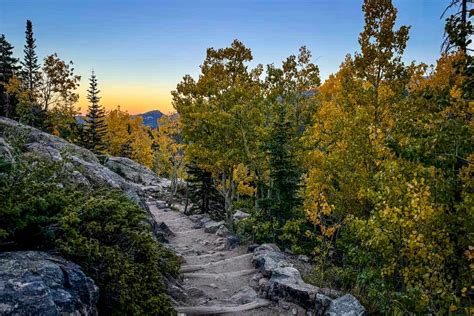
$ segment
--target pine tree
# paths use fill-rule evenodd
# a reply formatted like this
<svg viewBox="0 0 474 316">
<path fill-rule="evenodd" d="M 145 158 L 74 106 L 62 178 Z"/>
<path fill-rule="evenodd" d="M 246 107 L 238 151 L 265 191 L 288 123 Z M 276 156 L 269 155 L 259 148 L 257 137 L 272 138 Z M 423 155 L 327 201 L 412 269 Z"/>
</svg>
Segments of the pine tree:
<svg viewBox="0 0 474 316">
<path fill-rule="evenodd" d="M 259 201 L 259 207 L 266 211 L 270 218 L 263 219 L 272 221 L 278 223 L 279 228 L 283 227 L 288 220 L 296 217 L 294 212 L 302 203 L 301 199 L 298 195 L 298 191 L 300 187 L 300 179 L 301 173 L 295 161 L 294 150 L 294 140 L 296 135 L 290 121 L 287 118 L 287 108 L 281 103 L 277 103 L 277 116 L 270 132 L 269 139 L 265 145 L 269 161 L 271 185 L 267 197 Z"/>
<path fill-rule="evenodd" d="M 86 147 L 96 153 L 103 153 L 105 149 L 105 145 L 103 140 L 106 133 L 105 110 L 99 103 L 100 99 L 99 95 L 100 91 L 98 88 L 97 79 L 93 71 L 90 80 L 90 86 L 87 91 L 88 93 L 87 97 L 90 103 L 87 114 L 85 122 Z"/>
<path fill-rule="evenodd" d="M 24 59 L 22 62 L 22 79 L 24 86 L 30 93 L 30 98 L 33 98 L 36 87 L 37 87 L 40 74 L 40 66 L 38 63 L 38 57 L 35 50 L 36 48 L 36 39 L 34 38 L 32 22 L 27 19 L 25 35 L 26 33 L 26 43 L 24 49 Z"/>
<path fill-rule="evenodd" d="M 187 167 L 187 199 L 193 203 L 188 213 L 193 213 L 208 214 L 215 219 L 218 220 L 222 219 L 222 210 L 224 207 L 224 199 L 216 188 L 214 182 L 211 172 L 199 168 L 195 163 L 191 163 L 185 167 Z"/>
<path fill-rule="evenodd" d="M 16 102 L 13 96 L 9 95 L 6 91 L 5 86 L 13 76 L 19 68 L 18 64 L 18 59 L 13 57 L 13 47 L 6 39 L 4 34 L 1 34 L 0 37 L 0 115 L 4 115 L 8 117 L 12 117 L 14 113 L 14 106 Z"/>
</svg>

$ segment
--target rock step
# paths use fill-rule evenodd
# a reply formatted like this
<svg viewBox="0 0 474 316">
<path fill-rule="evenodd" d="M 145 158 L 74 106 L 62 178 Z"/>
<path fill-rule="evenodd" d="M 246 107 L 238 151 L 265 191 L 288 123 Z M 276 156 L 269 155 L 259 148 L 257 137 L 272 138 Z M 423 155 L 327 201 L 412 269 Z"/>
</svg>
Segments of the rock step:
<svg viewBox="0 0 474 316">
<path fill-rule="evenodd" d="M 257 273 L 259 271 L 256 269 L 249 269 L 247 270 L 235 271 L 219 273 L 183 273 L 183 277 L 186 278 L 194 278 L 211 279 L 232 278 L 243 276 L 245 276 Z"/>
<path fill-rule="evenodd" d="M 214 299 L 229 299 L 243 288 L 248 286 L 253 275 L 257 271 L 253 269 L 251 270 L 245 270 L 232 272 L 218 273 L 204 273 L 200 272 L 188 273 L 183 273 L 184 283 L 184 287 L 195 287 L 204 291 L 207 297 Z"/>
<path fill-rule="evenodd" d="M 174 232 L 177 236 L 181 235 L 185 235 L 191 233 L 199 231 L 201 231 L 201 229 L 197 228 L 193 228 L 191 229 L 179 231 Z"/>
<path fill-rule="evenodd" d="M 252 302 L 240 305 L 230 306 L 215 305 L 205 306 L 181 307 L 176 307 L 176 311 L 178 312 L 178 315 L 194 315 L 205 315 L 228 314 L 233 314 L 233 313 L 238 315 L 243 312 L 263 307 L 270 306 L 271 302 L 267 300 L 263 299 L 258 299 Z"/>
<path fill-rule="evenodd" d="M 232 272 L 236 264 L 240 267 L 245 267 L 249 269 L 247 270 L 253 269 L 253 265 L 251 263 L 251 259 L 254 254 L 248 253 L 250 254 L 245 254 L 238 256 L 223 259 L 213 262 L 209 262 L 205 264 L 191 265 L 183 265 L 180 272 L 185 273 L 197 271 L 202 271 L 218 273 L 228 272 Z"/>
<path fill-rule="evenodd" d="M 184 256 L 182 257 L 183 261 L 182 262 L 188 265 L 196 265 L 205 264 L 211 262 L 215 262 L 233 256 L 233 253 L 228 251 L 224 252 L 218 251 L 213 251 L 213 252 L 205 254 L 197 255 L 190 255 Z"/>
<path fill-rule="evenodd" d="M 231 250 L 212 250 L 205 254 L 184 256 L 183 257 L 184 262 L 189 265 L 194 265 L 205 264 L 211 262 L 215 262 L 224 259 L 239 256 L 247 253 L 247 249 L 243 247 L 238 247 Z"/>
</svg>

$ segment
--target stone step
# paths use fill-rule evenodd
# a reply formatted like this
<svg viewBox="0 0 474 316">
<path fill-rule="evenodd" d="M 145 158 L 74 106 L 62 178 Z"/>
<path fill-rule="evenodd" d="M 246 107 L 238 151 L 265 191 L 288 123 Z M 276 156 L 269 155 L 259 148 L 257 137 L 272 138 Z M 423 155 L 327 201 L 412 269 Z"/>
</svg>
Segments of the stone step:
<svg viewBox="0 0 474 316">
<path fill-rule="evenodd" d="M 183 284 L 187 287 L 195 287 L 204 291 L 209 298 L 216 299 L 229 299 L 241 289 L 248 286 L 252 277 L 257 271 L 255 268 L 250 270 L 245 270 L 221 273 L 209 273 L 201 272 L 183 273 L 182 276 L 184 280 Z"/>
<path fill-rule="evenodd" d="M 205 315 L 228 314 L 239 314 L 243 312 L 263 307 L 270 306 L 271 302 L 267 300 L 260 298 L 252 302 L 245 304 L 237 305 L 233 306 L 219 305 L 207 305 L 184 307 L 177 307 L 175 308 L 179 315 L 183 316 L 186 315 Z"/>
<path fill-rule="evenodd" d="M 253 254 L 249 253 L 250 254 L 245 254 L 233 257 L 223 259 L 213 262 L 212 261 L 205 264 L 189 265 L 184 265 L 180 268 L 182 273 L 186 273 L 198 271 L 204 271 L 208 273 L 213 272 L 218 273 L 229 272 L 233 272 L 232 269 L 234 269 L 236 265 L 250 269 L 253 269 L 253 265 L 251 263 L 251 259 Z"/>
<path fill-rule="evenodd" d="M 235 271 L 219 273 L 185 273 L 182 274 L 184 278 L 196 278 L 209 279 L 236 278 L 238 277 L 250 275 L 258 272 L 258 270 L 256 269 L 247 269 L 245 270 Z"/>
</svg>

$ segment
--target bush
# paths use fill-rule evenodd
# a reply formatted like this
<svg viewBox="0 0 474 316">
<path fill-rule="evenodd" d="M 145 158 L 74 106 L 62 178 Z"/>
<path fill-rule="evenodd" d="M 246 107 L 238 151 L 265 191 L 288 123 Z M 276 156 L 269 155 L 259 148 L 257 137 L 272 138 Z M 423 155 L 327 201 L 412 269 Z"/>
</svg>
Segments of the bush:
<svg viewBox="0 0 474 316">
<path fill-rule="evenodd" d="M 58 252 L 63 256 L 80 265 L 86 274 L 93 278 L 100 289 L 98 308 L 100 313 L 119 315 L 142 314 L 168 315 L 175 313 L 165 293 L 163 274 L 177 275 L 179 267 L 177 258 L 155 240 L 142 210 L 120 192 L 66 186 L 60 185 L 59 180 L 64 178 L 62 165 L 40 161 L 29 162 L 17 159 L 12 163 L 0 160 L 0 251 L 10 251 L 27 249 Z"/>
</svg>

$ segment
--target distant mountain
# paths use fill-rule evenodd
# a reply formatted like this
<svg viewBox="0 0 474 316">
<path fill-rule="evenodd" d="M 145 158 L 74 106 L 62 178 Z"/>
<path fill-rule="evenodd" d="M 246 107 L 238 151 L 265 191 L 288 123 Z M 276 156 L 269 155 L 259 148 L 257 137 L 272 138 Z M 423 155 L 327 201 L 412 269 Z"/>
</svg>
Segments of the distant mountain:
<svg viewBox="0 0 474 316">
<path fill-rule="evenodd" d="M 144 124 L 145 125 L 153 128 L 157 128 L 158 124 L 157 121 L 164 115 L 161 111 L 157 110 L 153 110 L 142 114 L 132 115 L 132 117 L 136 117 L 138 116 L 142 117 Z M 76 119 L 79 124 L 83 124 L 86 117 L 81 115 L 76 117 Z"/>
<path fill-rule="evenodd" d="M 161 111 L 157 110 L 153 110 L 142 114 L 133 115 L 132 117 L 141 116 L 143 119 L 144 125 L 154 128 L 156 128 L 158 125 L 157 121 L 164 115 Z"/>
</svg>

